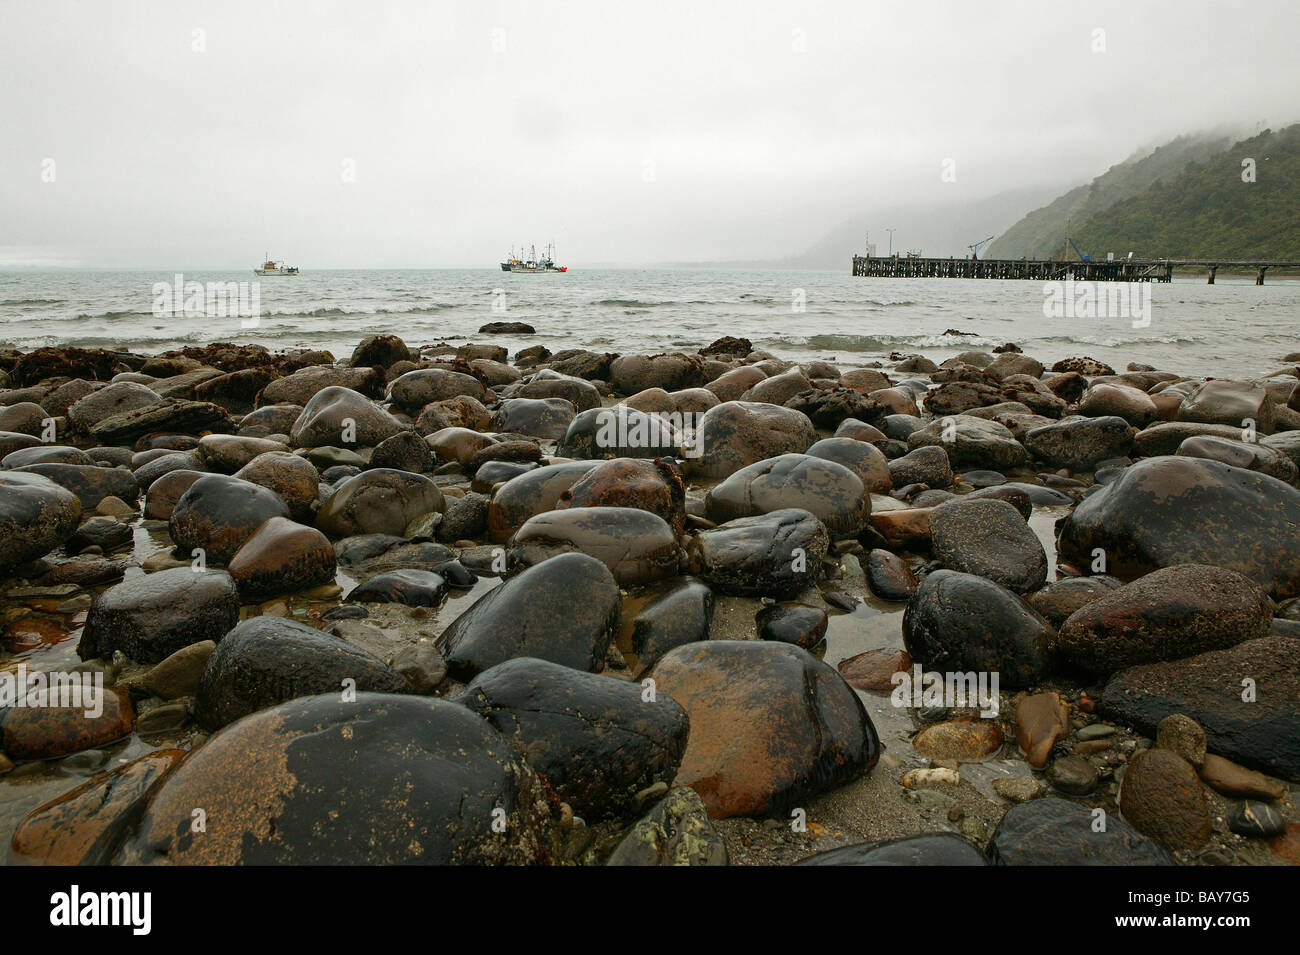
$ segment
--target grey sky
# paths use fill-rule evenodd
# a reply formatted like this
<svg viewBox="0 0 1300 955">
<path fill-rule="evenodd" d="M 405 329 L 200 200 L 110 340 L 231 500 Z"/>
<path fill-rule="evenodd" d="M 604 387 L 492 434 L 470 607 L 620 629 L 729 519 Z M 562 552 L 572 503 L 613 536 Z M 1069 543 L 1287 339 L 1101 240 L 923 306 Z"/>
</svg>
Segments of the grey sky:
<svg viewBox="0 0 1300 955">
<path fill-rule="evenodd" d="M 564 263 L 645 262 L 775 257 L 807 248 L 840 221 L 875 207 L 956 201 L 1023 187 L 1084 182 L 1142 146 L 1221 124 L 1278 126 L 1300 119 L 1296 80 L 1300 6 L 1293 0 L 1245 3 L 751 2 L 350 2 L 346 3 L 0 2 L 0 264 L 247 268 L 265 251 L 307 268 L 492 266 L 514 243 L 556 241 Z M 956 183 L 941 182 L 941 162 L 955 162 Z M 41 181 L 46 159 L 54 159 L 55 181 Z M 1097 28 L 1104 30 L 1105 53 L 1092 52 Z M 346 160 L 354 162 L 355 182 L 344 182 Z"/>
</svg>

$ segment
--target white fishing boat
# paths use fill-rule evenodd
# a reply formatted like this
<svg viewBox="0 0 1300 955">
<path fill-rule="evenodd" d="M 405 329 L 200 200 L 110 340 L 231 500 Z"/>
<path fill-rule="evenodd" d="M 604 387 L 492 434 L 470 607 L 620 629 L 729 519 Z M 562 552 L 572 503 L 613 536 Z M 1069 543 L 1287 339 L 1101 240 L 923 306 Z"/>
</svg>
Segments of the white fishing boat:
<svg viewBox="0 0 1300 955">
<path fill-rule="evenodd" d="M 264 258 L 264 262 L 262 266 L 253 270 L 258 276 L 283 275 L 299 275 L 299 268 L 295 266 L 287 266 L 282 263 L 278 263 L 274 260 L 270 260 L 269 256 Z"/>
</svg>

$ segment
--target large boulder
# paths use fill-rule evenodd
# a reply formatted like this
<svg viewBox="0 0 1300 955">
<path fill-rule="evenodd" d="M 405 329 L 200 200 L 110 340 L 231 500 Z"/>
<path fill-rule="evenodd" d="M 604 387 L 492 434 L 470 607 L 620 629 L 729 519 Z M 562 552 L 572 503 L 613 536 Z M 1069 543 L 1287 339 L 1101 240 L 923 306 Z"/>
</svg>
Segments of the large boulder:
<svg viewBox="0 0 1300 955">
<path fill-rule="evenodd" d="M 1177 659 L 1212 650 L 1223 649 L 1268 635 L 1273 617 L 1272 602 L 1254 581 L 1232 570 L 1197 564 L 1180 564 L 1152 572 L 1127 585 L 1105 593 L 1083 605 L 1068 618 L 1058 632 L 1055 648 L 1065 661 L 1093 673 L 1108 674 L 1132 665 Z"/>
<path fill-rule="evenodd" d="M 959 414 L 934 420 L 908 437 L 908 447 L 914 450 L 921 447 L 942 447 L 947 453 L 953 467 L 991 468 L 998 470 L 1018 467 L 1026 463 L 1028 455 L 1025 449 L 1014 437 L 1011 431 L 999 423 L 968 415 Z"/>
<path fill-rule="evenodd" d="M 696 535 L 689 544 L 689 561 L 692 572 L 723 592 L 743 596 L 770 596 L 780 599 L 794 598 L 803 589 L 815 582 L 821 560 L 827 553 L 830 541 L 825 526 L 806 510 L 784 509 L 757 516 L 736 519 Z"/>
<path fill-rule="evenodd" d="M 109 588 L 93 600 L 77 650 L 81 659 L 110 658 L 118 650 L 137 663 L 158 663 L 182 648 L 204 640 L 219 641 L 238 623 L 240 600 L 234 580 L 224 571 L 197 572 L 188 566 L 130 578 Z"/>
<path fill-rule="evenodd" d="M 468 396 L 481 401 L 487 396 L 486 388 L 479 379 L 469 374 L 441 368 L 411 370 L 397 378 L 389 385 L 388 398 L 393 404 L 406 409 L 417 410 L 432 402 L 463 396 Z"/>
<path fill-rule="evenodd" d="M 1032 687 L 1047 674 L 1049 650 L 1054 633 L 1051 625 L 1016 594 L 983 577 L 949 570 L 937 570 L 927 576 L 907 604 L 902 624 L 905 647 L 911 657 L 932 671 L 998 673 L 1001 686 L 1012 690 Z"/>
<path fill-rule="evenodd" d="M 372 401 L 356 391 L 340 386 L 330 386 L 319 391 L 306 403 L 290 434 L 294 446 L 300 448 L 357 446 L 372 447 L 403 430 L 404 426 Z"/>
<path fill-rule="evenodd" d="M 284 501 L 272 490 L 232 476 L 208 474 L 194 481 L 178 500 L 169 518 L 169 532 L 183 558 L 193 557 L 195 549 L 202 549 L 207 563 L 225 565 L 264 522 L 274 517 L 289 517 L 289 510 Z"/>
<path fill-rule="evenodd" d="M 293 865 L 466 864 L 536 863 L 549 859 L 547 811 L 536 777 L 484 720 L 455 703 L 415 696 L 362 693 L 350 701 L 333 692 L 294 700 L 252 715 L 223 729 L 190 755 L 153 796 L 132 839 L 117 859 L 124 863 Z M 207 830 L 196 834 L 191 826 L 196 806 L 203 808 Z"/>
<path fill-rule="evenodd" d="M 705 500 L 706 517 L 717 523 L 793 508 L 806 510 L 823 523 L 834 540 L 856 536 L 870 515 L 870 499 L 862 482 L 854 472 L 832 461 L 804 454 L 790 453 L 755 463 L 733 473 L 708 493 Z"/>
<path fill-rule="evenodd" d="M 1045 583 L 1048 567 L 1047 556 L 1036 535 L 1015 507 L 1002 500 L 956 498 L 935 507 L 930 515 L 929 524 L 934 556 L 945 568 L 984 577 L 1016 593 L 1025 594 L 1037 590 Z"/>
<path fill-rule="evenodd" d="M 1243 441 L 1213 436 L 1196 436 L 1185 439 L 1178 447 L 1177 455 L 1203 458 L 1217 461 L 1239 468 L 1257 471 L 1296 486 L 1300 477 L 1300 470 L 1293 459 L 1282 449 L 1254 441 Z"/>
<path fill-rule="evenodd" d="M 76 531 L 82 512 L 82 505 L 77 495 L 38 473 L 8 471 L 0 473 L 0 576 L 6 575 L 18 567 L 46 555 L 59 546 Z"/>
<path fill-rule="evenodd" d="M 1081 415 L 1098 418 L 1109 417 L 1118 417 L 1135 427 L 1143 428 L 1157 420 L 1159 415 L 1156 405 L 1146 392 L 1133 386 L 1115 382 L 1098 382 L 1091 385 L 1078 401 L 1078 410 Z"/>
<path fill-rule="evenodd" d="M 544 466 L 512 478 L 497 488 L 489 503 L 487 516 L 488 532 L 492 542 L 504 543 L 530 518 L 554 509 L 565 492 L 596 466 L 595 461 L 583 460 Z"/>
<path fill-rule="evenodd" d="M 439 645 L 451 676 L 463 682 L 500 663 L 518 657 L 534 657 L 583 671 L 596 671 L 603 662 L 618 619 L 621 597 L 615 578 L 600 560 L 584 554 L 560 554 L 514 576 L 480 598 L 443 632 Z"/>
<path fill-rule="evenodd" d="M 433 512 L 442 513 L 445 508 L 445 500 L 436 483 L 425 475 L 383 468 L 366 471 L 347 479 L 333 492 L 317 512 L 316 526 L 332 538 L 340 538 L 364 534 L 402 535 L 407 527 L 418 518 Z"/>
<path fill-rule="evenodd" d="M 1223 650 L 1212 651 L 1181 660 L 1130 667 L 1112 676 L 1103 690 L 1099 712 L 1106 718 L 1134 728 L 1153 739 L 1160 721 L 1177 713 L 1191 718 L 1203 728 L 1209 752 L 1266 773 L 1300 784 L 1300 638 L 1273 634 Z"/>
<path fill-rule="evenodd" d="M 808 448 L 806 455 L 824 459 L 846 467 L 859 477 L 867 492 L 886 494 L 893 488 L 888 459 L 878 448 L 866 442 L 846 437 L 834 437 L 818 441 Z"/>
<path fill-rule="evenodd" d="M 713 818 L 783 814 L 813 796 L 863 775 L 877 763 L 880 747 L 876 731 L 857 694 L 835 670 L 796 645 L 759 641 L 707 641 L 681 646 L 662 657 L 646 675 L 658 693 L 672 697 L 687 711 L 691 732 L 676 782 L 696 789 Z"/>
<path fill-rule="evenodd" d="M 140 486 L 133 474 L 125 469 L 51 462 L 29 465 L 16 469 L 16 471 L 41 475 L 75 494 L 86 511 L 93 511 L 105 497 L 113 497 L 134 504 L 140 494 Z"/>
<path fill-rule="evenodd" d="M 1251 382 L 1214 379 L 1199 385 L 1183 399 L 1178 409 L 1178 420 L 1185 421 L 1228 425 L 1242 428 L 1252 427 L 1260 434 L 1271 434 L 1274 429 L 1273 400 L 1264 386 Z"/>
<path fill-rule="evenodd" d="M 1133 429 L 1125 419 L 1117 416 L 1071 417 L 1049 425 L 1030 429 L 1025 435 L 1024 445 L 1030 453 L 1054 467 L 1063 467 L 1075 470 L 1090 470 L 1099 462 L 1128 455 L 1133 445 Z"/>
<path fill-rule="evenodd" d="M 647 511 L 660 517 L 672 527 L 675 534 L 682 534 L 685 518 L 684 500 L 685 488 L 680 471 L 672 463 L 659 459 L 654 460 L 619 458 L 598 463 L 561 494 L 555 505 L 556 509 L 579 507 L 631 507 Z"/>
<path fill-rule="evenodd" d="M 659 515 L 635 508 L 598 506 L 555 510 L 536 515 L 524 523 L 508 542 L 508 559 L 511 567 L 530 567 L 544 562 L 557 554 L 578 552 L 595 557 L 604 563 L 622 587 L 632 586 L 675 576 L 681 553 L 672 529 Z"/>
<path fill-rule="evenodd" d="M 795 410 L 758 402 L 742 401 L 728 401 L 709 409 L 699 422 L 695 445 L 703 456 L 691 464 L 692 472 L 704 478 L 724 478 L 753 463 L 787 453 L 802 453 L 817 440 L 816 432 L 807 416 Z"/>
<path fill-rule="evenodd" d="M 639 684 L 575 670 L 531 657 L 505 661 L 477 675 L 456 701 L 482 716 L 510 742 L 547 785 L 584 820 L 625 819 L 637 812 L 636 794 L 656 784 L 672 784 L 687 744 L 689 724 L 685 711 L 665 693 L 647 701 Z"/>
<path fill-rule="evenodd" d="M 608 408 L 593 408 L 580 412 L 570 422 L 557 448 L 559 456 L 586 459 L 677 457 L 681 454 L 687 439 L 670 417 L 647 413 L 621 405 Z"/>
<path fill-rule="evenodd" d="M 1300 523 L 1300 491 L 1272 477 L 1201 458 L 1164 456 L 1143 460 L 1124 470 L 1114 481 L 1084 499 L 1060 527 L 1058 545 L 1061 557 L 1079 567 L 1092 567 L 1098 550 L 1105 554 L 1106 572 L 1128 581 L 1162 567 L 1185 563 L 1198 563 L 1229 568 L 1250 577 L 1278 601 L 1300 594 L 1300 538 L 1294 530 Z"/>
<path fill-rule="evenodd" d="M 1144 836 L 1127 823 L 1113 815 L 1107 818 L 1105 827 L 1097 827 L 1089 806 L 1057 797 L 1048 797 L 1028 801 L 1011 807 L 998 824 L 988 848 L 989 859 L 997 865 L 1054 866 L 1171 866 L 1175 861 L 1159 844 Z"/>
<path fill-rule="evenodd" d="M 310 366 L 271 382 L 264 388 L 258 400 L 259 406 L 282 404 L 304 406 L 319 392 L 328 387 L 341 387 L 355 391 L 371 398 L 378 398 L 383 395 L 386 382 L 384 372 L 372 367 L 350 368 L 338 368 L 327 366 Z"/>
<path fill-rule="evenodd" d="M 336 569 L 336 554 L 328 538 L 318 529 L 296 523 L 284 517 L 272 517 L 257 528 L 230 560 L 227 569 L 236 584 L 243 599 L 251 602 L 282 594 L 287 594 L 334 582 Z"/>
<path fill-rule="evenodd" d="M 702 386 L 707 382 L 702 359 L 697 355 L 675 354 L 662 354 L 653 356 L 627 355 L 615 359 L 610 366 L 610 383 L 617 391 L 625 395 L 632 395 L 649 388 L 657 387 L 669 391 Z"/>
<path fill-rule="evenodd" d="M 573 403 L 563 398 L 513 398 L 501 402 L 493 416 L 493 426 L 496 430 L 507 433 L 513 433 L 550 440 L 559 440 L 563 437 L 576 414 L 576 409 Z"/>
<path fill-rule="evenodd" d="M 371 691 L 381 693 L 404 693 L 410 691 L 406 678 L 360 648 L 300 622 L 279 617 L 261 616 L 248 619 L 226 634 L 208 660 L 197 689 L 195 715 L 198 724 L 210 732 L 252 713 L 298 697 L 327 693 L 344 695 L 346 691 Z"/>
</svg>

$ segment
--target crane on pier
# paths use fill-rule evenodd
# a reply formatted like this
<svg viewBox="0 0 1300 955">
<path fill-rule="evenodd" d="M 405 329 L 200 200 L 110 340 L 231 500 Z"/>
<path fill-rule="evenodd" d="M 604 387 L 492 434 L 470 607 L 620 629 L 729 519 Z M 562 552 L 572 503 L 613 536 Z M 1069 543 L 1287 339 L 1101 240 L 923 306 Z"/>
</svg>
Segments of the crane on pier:
<svg viewBox="0 0 1300 955">
<path fill-rule="evenodd" d="M 966 247 L 972 251 L 972 259 L 977 259 L 979 249 L 985 244 L 986 244 L 995 237 L 991 235 L 985 239 Z"/>
<path fill-rule="evenodd" d="M 1067 243 L 1074 249 L 1075 253 L 1079 255 L 1081 261 L 1086 262 L 1090 261 L 1090 254 L 1083 253 L 1074 242 L 1073 239 L 1067 236 L 1066 239 Z"/>
</svg>

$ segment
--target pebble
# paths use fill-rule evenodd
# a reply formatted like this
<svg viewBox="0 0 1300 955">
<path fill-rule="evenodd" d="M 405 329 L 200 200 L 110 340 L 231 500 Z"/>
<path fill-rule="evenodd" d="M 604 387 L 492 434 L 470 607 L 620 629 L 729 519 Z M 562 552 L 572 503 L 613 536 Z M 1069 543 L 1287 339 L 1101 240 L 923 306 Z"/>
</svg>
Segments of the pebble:
<svg viewBox="0 0 1300 955">
<path fill-rule="evenodd" d="M 1157 748 L 1171 751 L 1181 756 L 1195 767 L 1201 766 L 1206 756 L 1206 738 L 1204 730 L 1193 719 L 1181 714 L 1171 714 L 1158 723 L 1155 744 Z"/>
<path fill-rule="evenodd" d="M 1117 732 L 1116 727 L 1108 724 L 1100 723 L 1093 723 L 1079 730 L 1077 736 L 1081 742 L 1100 740 L 1112 736 Z"/>
<path fill-rule="evenodd" d="M 1232 832 L 1251 838 L 1272 838 L 1283 834 L 1287 828 L 1286 820 L 1282 813 L 1269 803 L 1251 800 L 1243 800 L 1232 807 L 1227 816 L 1228 825 Z"/>
<path fill-rule="evenodd" d="M 1098 781 L 1098 771 L 1086 760 L 1078 756 L 1067 756 L 1054 761 L 1047 769 L 1046 776 L 1054 788 L 1066 794 L 1080 796 L 1089 794 L 1095 789 Z"/>
<path fill-rule="evenodd" d="M 938 785 L 943 786 L 956 786 L 960 784 L 960 774 L 953 770 L 945 768 L 929 768 L 925 769 L 915 769 L 908 772 L 903 776 L 902 783 L 905 789 L 914 789 Z"/>
<path fill-rule="evenodd" d="M 1042 796 L 1046 789 L 1038 780 L 1031 776 L 999 777 L 992 782 L 992 789 L 999 796 L 1015 804 L 1022 803 Z"/>
</svg>

